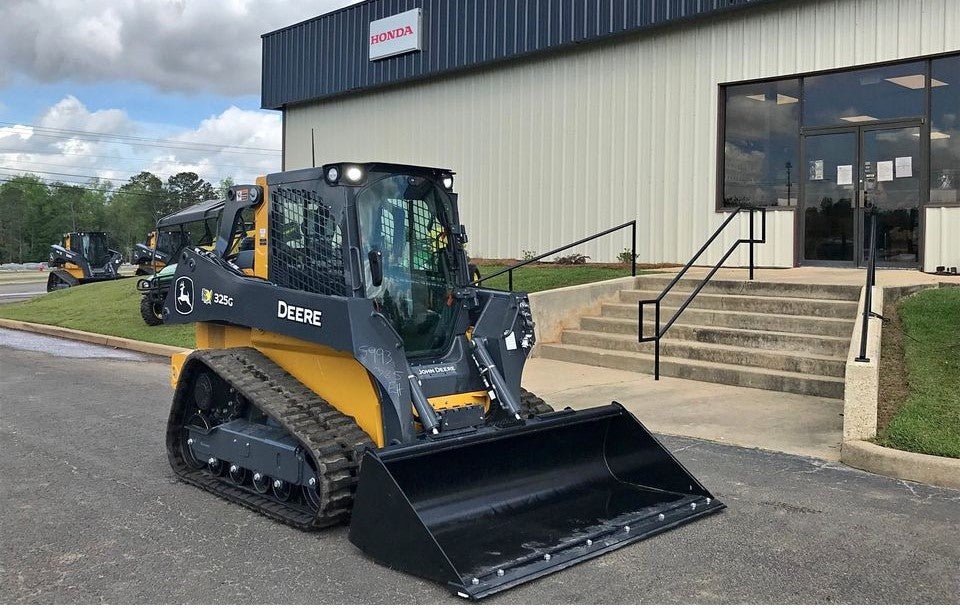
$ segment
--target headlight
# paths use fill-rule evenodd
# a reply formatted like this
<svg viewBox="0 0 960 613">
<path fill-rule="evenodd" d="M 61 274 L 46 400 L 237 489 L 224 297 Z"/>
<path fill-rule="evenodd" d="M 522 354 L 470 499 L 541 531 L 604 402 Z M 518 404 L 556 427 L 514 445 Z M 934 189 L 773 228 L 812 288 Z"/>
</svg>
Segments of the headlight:
<svg viewBox="0 0 960 613">
<path fill-rule="evenodd" d="M 454 180 L 452 175 L 444 175 L 442 178 L 442 183 L 443 187 L 447 190 L 453 190 Z"/>
<path fill-rule="evenodd" d="M 363 172 L 361 168 L 354 166 L 349 166 L 345 172 L 345 176 L 347 180 L 353 183 L 357 183 L 361 181 L 363 177 Z"/>
<path fill-rule="evenodd" d="M 340 176 L 340 172 L 339 168 L 335 166 L 332 166 L 327 169 L 326 174 L 326 179 L 328 183 L 335 184 L 339 180 Z"/>
</svg>

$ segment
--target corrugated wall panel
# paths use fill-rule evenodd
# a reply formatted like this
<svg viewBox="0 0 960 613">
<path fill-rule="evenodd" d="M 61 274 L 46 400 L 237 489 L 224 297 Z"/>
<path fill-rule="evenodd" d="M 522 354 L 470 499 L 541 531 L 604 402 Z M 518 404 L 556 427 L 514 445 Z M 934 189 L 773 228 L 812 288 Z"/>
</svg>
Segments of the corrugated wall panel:
<svg viewBox="0 0 960 613">
<path fill-rule="evenodd" d="M 584 46 L 570 51 L 427 81 L 292 107 L 285 114 L 287 169 L 310 165 L 310 128 L 317 128 L 317 163 L 338 160 L 386 160 L 450 167 L 460 172 L 457 185 L 475 256 L 516 258 L 525 250 L 540 252 L 633 218 L 638 219 L 640 259 L 645 262 L 684 262 L 724 219 L 715 210 L 717 111 L 718 83 L 835 68 L 960 49 L 960 2 L 953 0 L 809 0 L 777 3 L 715 19 Z M 794 217 L 792 210 L 769 213 L 768 244 L 759 250 L 761 264 L 782 266 L 793 265 Z M 582 250 L 596 260 L 611 261 L 629 241 L 626 233 Z M 731 227 L 723 243 L 747 234 L 744 221 Z M 724 246 L 719 244 L 705 259 L 716 260 Z M 743 254 L 734 263 L 747 262 Z"/>
<path fill-rule="evenodd" d="M 926 211 L 926 226 L 924 268 L 929 272 L 935 271 L 937 266 L 960 267 L 960 207 L 928 207 Z"/>
</svg>

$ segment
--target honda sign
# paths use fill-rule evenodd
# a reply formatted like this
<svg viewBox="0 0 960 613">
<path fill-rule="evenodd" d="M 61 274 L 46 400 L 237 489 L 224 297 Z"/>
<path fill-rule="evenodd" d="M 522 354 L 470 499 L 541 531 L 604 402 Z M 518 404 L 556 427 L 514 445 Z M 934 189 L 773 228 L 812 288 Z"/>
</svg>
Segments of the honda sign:
<svg viewBox="0 0 960 613">
<path fill-rule="evenodd" d="M 421 50 L 422 17 L 421 13 L 422 9 L 418 8 L 374 21 L 370 23 L 369 56 L 371 61 L 393 56 L 413 51 Z"/>
</svg>

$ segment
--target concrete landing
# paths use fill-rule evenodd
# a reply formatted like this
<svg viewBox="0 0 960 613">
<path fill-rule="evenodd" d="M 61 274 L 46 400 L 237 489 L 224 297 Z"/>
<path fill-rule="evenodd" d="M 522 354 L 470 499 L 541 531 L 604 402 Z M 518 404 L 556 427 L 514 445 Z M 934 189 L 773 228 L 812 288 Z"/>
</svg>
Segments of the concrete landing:
<svg viewBox="0 0 960 613">
<path fill-rule="evenodd" d="M 756 268 L 755 273 L 755 281 L 762 282 L 863 286 L 865 280 L 866 270 L 861 268 L 819 267 L 805 266 L 784 269 L 770 268 Z M 938 283 L 960 283 L 960 276 L 947 276 L 925 273 L 919 270 L 877 268 L 877 284 L 882 287 L 891 286 L 905 286 Z M 749 275 L 746 268 L 721 268 L 713 279 L 746 281 Z M 702 278 L 710 271 L 708 267 L 694 266 L 685 275 L 689 278 Z M 681 268 L 671 268 L 655 274 L 672 278 Z"/>
<path fill-rule="evenodd" d="M 651 430 L 658 433 L 687 436 L 747 447 L 765 449 L 835 461 L 840 459 L 843 402 L 840 400 L 663 377 L 658 382 L 650 375 L 539 358 L 527 361 L 523 381 L 524 387 L 544 398 L 558 410 L 568 406 L 578 409 L 602 405 L 616 400 L 629 409 Z"/>
</svg>

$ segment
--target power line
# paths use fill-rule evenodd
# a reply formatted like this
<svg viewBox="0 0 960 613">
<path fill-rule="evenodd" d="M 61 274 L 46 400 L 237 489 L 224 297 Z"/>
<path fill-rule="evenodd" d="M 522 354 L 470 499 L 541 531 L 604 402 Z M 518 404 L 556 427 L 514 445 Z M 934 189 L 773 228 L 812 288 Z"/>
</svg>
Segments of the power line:
<svg viewBox="0 0 960 613">
<path fill-rule="evenodd" d="M 55 188 L 64 187 L 102 193 L 120 193 L 134 195 L 146 196 L 160 199 L 165 198 L 165 194 L 127 190 L 120 188 L 103 188 L 93 187 L 64 182 L 49 183 L 47 180 L 37 177 L 40 183 L 49 188 Z M 17 180 L 27 178 L 25 175 L 14 175 L 6 173 L 0 173 L 0 183 L 9 183 Z"/>
<path fill-rule="evenodd" d="M 81 155 L 94 158 L 104 157 L 116 159 L 131 160 L 140 160 L 149 162 L 155 165 L 165 164 L 170 165 L 197 166 L 207 166 L 214 170 L 226 169 L 245 170 L 252 171 L 259 175 L 265 172 L 262 167 L 221 164 L 200 163 L 165 160 L 158 161 L 147 158 L 137 158 L 118 156 L 104 156 L 88 154 L 70 154 L 63 152 L 55 154 L 37 153 L 19 150 L 9 150 L 5 148 L 0 148 L 0 162 L 16 163 L 45 166 L 54 166 L 64 168 L 105 171 L 106 172 L 131 173 L 136 174 L 146 169 L 144 168 L 134 168 L 122 169 L 97 166 L 88 166 L 81 164 L 68 164 L 17 159 L 5 160 L 5 156 L 19 154 L 34 156 L 61 155 Z"/>
<path fill-rule="evenodd" d="M 255 152 L 280 153 L 280 149 L 209 143 L 118 134 L 112 133 L 53 128 L 28 124 L 21 124 L 0 121 L 0 125 L 12 126 L 15 130 L 31 128 L 31 136 L 64 137 L 74 138 L 78 140 L 93 140 L 98 141 L 115 139 L 130 144 L 141 144 L 147 146 L 160 146 L 164 145 L 170 148 L 203 148 L 216 150 L 233 149 Z"/>
<path fill-rule="evenodd" d="M 17 172 L 21 172 L 31 174 L 49 174 L 61 176 L 77 177 L 93 179 L 103 181 L 114 182 L 118 180 L 105 177 L 68 173 L 66 173 L 51 171 L 37 171 L 10 167 L 0 166 L 0 169 Z"/>
<path fill-rule="evenodd" d="M 208 147 L 193 147 L 185 145 L 180 145 L 160 143 L 131 142 L 118 139 L 90 137 L 81 137 L 58 134 L 33 133 L 30 138 L 39 138 L 59 140 L 76 140 L 92 142 L 119 144 L 135 147 L 149 147 L 210 153 L 221 152 L 230 153 L 236 155 L 275 155 L 279 152 L 276 150 L 260 151 L 246 151 L 242 150 L 228 151 L 231 148 L 227 146 L 214 148 Z"/>
<path fill-rule="evenodd" d="M 0 152 L 0 164 L 5 163 L 21 164 L 27 166 L 54 166 L 58 168 L 66 168 L 72 170 L 91 170 L 95 172 L 114 172 L 124 176 L 109 180 L 113 181 L 121 181 L 145 171 L 155 175 L 149 168 L 108 168 L 104 166 L 85 166 L 81 164 L 57 164 L 45 162 L 35 162 L 31 160 L 7 160 L 3 158 L 4 154 Z M 197 166 L 208 166 L 204 164 L 196 164 L 165 162 L 164 164 L 186 168 Z M 54 171 L 42 170 L 31 168 L 12 168 L 10 169 L 25 172 L 55 173 Z M 222 167 L 209 166 L 210 171 L 224 174 L 221 168 L 227 168 L 226 166 Z M 266 172 L 262 169 L 251 169 L 255 172 L 243 174 L 253 174 L 260 176 Z M 180 172 L 192 172 L 189 170 L 183 170 Z"/>
</svg>

